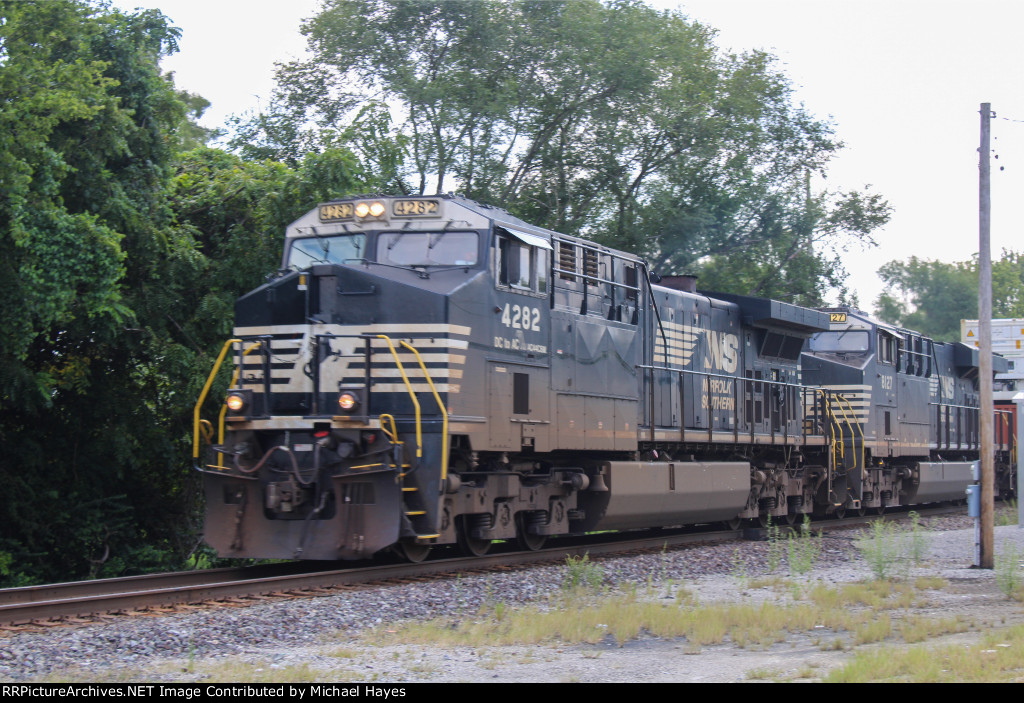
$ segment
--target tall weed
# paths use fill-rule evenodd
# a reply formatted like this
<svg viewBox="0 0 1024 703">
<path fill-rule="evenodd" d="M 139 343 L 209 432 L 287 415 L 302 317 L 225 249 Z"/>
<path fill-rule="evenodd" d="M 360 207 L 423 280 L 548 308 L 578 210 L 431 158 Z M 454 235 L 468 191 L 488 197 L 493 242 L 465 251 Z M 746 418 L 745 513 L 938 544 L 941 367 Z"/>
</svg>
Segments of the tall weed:
<svg viewBox="0 0 1024 703">
<path fill-rule="evenodd" d="M 563 581 L 563 588 L 567 590 L 584 589 L 600 592 L 604 576 L 603 567 L 590 561 L 589 554 L 585 554 L 581 557 L 566 556 L 567 571 Z"/>
<path fill-rule="evenodd" d="M 904 531 L 897 525 L 880 519 L 873 522 L 869 530 L 860 534 L 856 540 L 856 545 L 869 565 L 876 580 L 883 580 L 899 576 L 905 576 L 910 566 L 918 566 L 925 560 L 929 549 L 929 536 L 921 526 L 919 513 L 913 511 L 909 513 L 910 527 Z"/>
<path fill-rule="evenodd" d="M 803 523 L 797 535 L 790 533 L 787 540 L 788 562 L 791 576 L 801 575 L 810 571 L 820 553 L 820 531 L 815 535 L 810 529 L 810 518 L 805 514 Z"/>
<path fill-rule="evenodd" d="M 862 532 L 856 539 L 856 545 L 869 565 L 876 580 L 884 580 L 889 578 L 893 575 L 900 552 L 896 537 L 896 527 L 883 519 L 878 519 L 871 523 L 870 529 L 866 532 Z"/>
<path fill-rule="evenodd" d="M 768 544 L 767 564 L 769 573 L 774 573 L 781 562 L 783 550 L 780 535 L 780 530 L 777 524 L 776 525 L 769 514 L 769 522 L 766 529 Z"/>
<path fill-rule="evenodd" d="M 995 557 L 995 573 L 997 585 L 1008 599 L 1014 598 L 1021 584 L 1020 567 L 1016 546 L 1012 541 L 1004 544 L 1003 552 Z"/>
<path fill-rule="evenodd" d="M 1018 508 L 1016 499 L 1009 499 L 1004 501 L 1002 507 L 996 511 L 995 520 L 996 526 L 1006 526 L 1018 524 Z"/>
<path fill-rule="evenodd" d="M 749 577 L 745 561 L 742 553 L 739 548 L 735 548 L 732 554 L 731 561 L 732 565 L 731 574 L 736 581 L 738 586 L 741 590 L 745 590 L 749 585 Z"/>
<path fill-rule="evenodd" d="M 920 514 L 915 511 L 912 511 L 908 514 L 911 521 L 911 527 L 909 532 L 905 536 L 905 549 L 906 555 L 915 566 L 919 565 L 924 560 L 927 555 L 929 544 L 928 536 L 920 525 Z"/>
</svg>

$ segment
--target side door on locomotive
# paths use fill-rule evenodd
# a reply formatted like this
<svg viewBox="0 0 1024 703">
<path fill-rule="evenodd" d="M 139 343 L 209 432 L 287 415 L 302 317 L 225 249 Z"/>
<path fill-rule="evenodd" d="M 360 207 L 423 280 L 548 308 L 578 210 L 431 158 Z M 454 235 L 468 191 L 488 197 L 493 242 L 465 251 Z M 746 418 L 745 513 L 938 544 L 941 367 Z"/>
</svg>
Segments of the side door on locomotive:
<svg viewBox="0 0 1024 703">
<path fill-rule="evenodd" d="M 549 355 L 551 327 L 550 312 L 550 274 L 552 246 L 548 235 L 496 223 L 492 248 L 494 291 L 493 313 L 485 345 L 486 367 L 487 414 L 489 426 L 488 450 L 515 453 L 549 452 L 551 442 L 550 371 Z"/>
</svg>

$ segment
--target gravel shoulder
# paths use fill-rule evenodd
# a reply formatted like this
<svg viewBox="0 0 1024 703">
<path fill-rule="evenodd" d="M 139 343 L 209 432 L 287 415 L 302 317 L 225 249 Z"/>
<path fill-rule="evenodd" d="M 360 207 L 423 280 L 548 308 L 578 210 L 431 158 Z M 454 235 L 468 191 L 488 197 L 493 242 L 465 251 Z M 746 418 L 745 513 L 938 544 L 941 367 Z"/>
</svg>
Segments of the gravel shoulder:
<svg viewBox="0 0 1024 703">
<path fill-rule="evenodd" d="M 408 619 L 475 617 L 485 603 L 499 603 L 508 608 L 544 601 L 562 588 L 567 568 L 560 565 L 355 590 L 328 596 L 274 601 L 242 607 L 217 607 L 170 615 L 119 617 L 105 623 L 10 634 L 0 640 L 0 681 L 149 681 L 182 682 L 224 680 L 265 681 L 402 682 L 730 682 L 762 679 L 813 680 L 851 658 L 852 649 L 829 650 L 813 632 L 788 636 L 784 643 L 761 649 L 724 644 L 697 648 L 682 639 L 666 640 L 644 635 L 621 646 L 610 637 L 596 644 L 493 647 L 381 646 L 362 644 L 358 636 L 364 629 Z M 673 587 L 684 587 L 702 603 L 785 603 L 790 598 L 777 582 L 829 585 L 871 580 L 871 571 L 854 544 L 854 531 L 826 534 L 811 572 L 791 578 L 782 564 L 774 585 L 766 578 L 770 546 L 762 541 L 725 543 L 601 560 L 605 585 L 665 597 Z M 962 617 L 972 628 L 930 643 L 977 642 L 983 632 L 1024 623 L 1024 606 L 1003 596 L 993 571 L 973 569 L 974 539 L 973 521 L 959 516 L 927 520 L 929 555 L 920 566 L 905 571 L 904 581 L 920 575 L 940 576 L 948 582 L 942 589 L 928 592 L 927 603 L 913 612 L 924 617 Z M 1011 545 L 1024 556 L 1024 529 L 996 527 L 996 554 L 1004 553 Z"/>
</svg>

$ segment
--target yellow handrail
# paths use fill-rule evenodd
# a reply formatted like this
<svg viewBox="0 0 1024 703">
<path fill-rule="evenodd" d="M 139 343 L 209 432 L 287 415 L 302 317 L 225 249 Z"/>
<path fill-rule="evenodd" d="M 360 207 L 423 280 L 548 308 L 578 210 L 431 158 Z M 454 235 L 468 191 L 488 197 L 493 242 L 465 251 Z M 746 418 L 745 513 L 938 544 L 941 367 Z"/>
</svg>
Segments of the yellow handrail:
<svg viewBox="0 0 1024 703">
<path fill-rule="evenodd" d="M 441 452 L 442 450 L 441 471 L 441 478 L 443 482 L 447 477 L 449 442 L 448 441 L 448 411 L 442 402 L 430 375 L 419 353 L 416 349 L 403 340 L 400 344 L 410 350 L 416 357 L 417 361 L 423 372 L 442 415 L 443 423 Z"/>
<path fill-rule="evenodd" d="M 396 423 L 394 417 L 390 414 L 381 414 L 379 418 L 382 430 L 393 444 L 401 444 L 398 438 Z M 391 428 L 389 429 L 387 425 L 387 420 L 390 420 Z"/>
<path fill-rule="evenodd" d="M 218 443 L 222 445 L 224 438 L 224 425 L 227 409 L 227 405 L 223 403 L 219 414 Z M 240 374 L 241 366 L 236 366 L 229 384 L 229 388 L 234 388 Z M 262 346 L 262 342 L 257 342 L 242 352 L 242 357 L 244 357 Z"/>
<path fill-rule="evenodd" d="M 851 440 L 856 441 L 852 431 L 855 427 L 858 435 L 860 433 L 861 441 L 861 446 L 860 467 L 863 472 L 864 468 L 864 451 L 863 432 L 858 422 L 856 422 L 856 417 L 850 402 L 843 394 L 835 394 L 840 403 L 839 408 L 843 415 L 844 421 L 847 426 L 851 428 Z M 854 460 L 854 468 L 857 468 L 857 457 L 855 453 Z M 849 415 L 847 415 L 846 409 L 849 409 Z M 850 417 L 855 419 L 851 422 Z M 842 407 L 845 403 L 846 408 Z"/>
<path fill-rule="evenodd" d="M 226 403 L 222 404 L 218 419 L 218 444 L 223 444 L 225 431 L 225 420 L 227 409 Z M 234 388 L 240 374 L 241 366 L 236 366 L 229 384 L 229 388 Z M 242 357 L 248 356 L 247 355 L 262 346 L 262 342 L 257 342 L 242 352 Z M 219 454 L 217 465 L 219 467 L 223 467 L 223 454 Z"/>
<path fill-rule="evenodd" d="M 380 334 L 376 337 L 385 340 L 394 359 L 415 408 L 417 449 L 416 452 L 417 458 L 422 458 L 422 445 L 421 412 L 420 405 L 402 364 L 399 358 L 396 350 L 391 340 L 387 335 Z"/>
<path fill-rule="evenodd" d="M 212 427 L 208 421 L 200 419 L 200 411 L 216 376 L 223 362 L 229 348 L 232 344 L 244 342 L 240 339 L 233 338 L 226 341 L 221 350 L 194 408 L 193 449 L 193 460 L 198 462 L 199 454 L 199 438 L 201 426 L 210 427 L 210 434 L 212 434 Z M 227 408 L 226 404 L 222 404 L 221 410 L 219 414 L 219 422 L 218 443 L 223 443 L 224 435 L 224 420 Z M 240 374 L 240 367 L 236 367 L 228 387 L 234 387 Z M 262 342 L 258 342 L 243 352 L 243 357 L 262 346 Z M 219 459 L 218 466 L 222 466 L 223 454 Z M 205 438 L 207 433 L 203 432 Z M 209 436 L 206 441 L 210 441 Z"/>
<path fill-rule="evenodd" d="M 204 440 L 209 444 L 213 444 L 213 426 L 208 420 L 203 419 L 199 420 L 200 428 L 199 428 Z"/>
<path fill-rule="evenodd" d="M 828 489 L 830 500 L 832 500 L 833 488 L 832 481 L 837 459 L 841 459 L 845 464 L 845 434 L 841 423 L 836 416 L 833 410 L 829 397 L 824 390 L 818 390 L 822 395 L 824 408 L 835 430 L 831 455 L 833 465 L 828 474 Z M 835 440 L 838 434 L 838 441 Z"/>
<path fill-rule="evenodd" d="M 200 411 L 203 404 L 230 346 L 234 343 L 241 343 L 242 339 L 229 339 L 225 343 L 206 382 L 194 409 L 193 450 L 193 458 L 196 462 L 199 457 Z"/>
<path fill-rule="evenodd" d="M 844 435 L 841 424 L 836 417 L 826 394 L 825 390 L 816 390 L 822 395 L 823 403 L 823 411 L 827 413 L 830 422 L 834 429 L 832 450 L 833 460 L 834 465 L 837 456 L 845 458 L 845 452 L 843 444 Z M 837 433 L 840 441 L 835 442 Z M 830 491 L 831 489 L 831 475 L 830 477 Z"/>
</svg>

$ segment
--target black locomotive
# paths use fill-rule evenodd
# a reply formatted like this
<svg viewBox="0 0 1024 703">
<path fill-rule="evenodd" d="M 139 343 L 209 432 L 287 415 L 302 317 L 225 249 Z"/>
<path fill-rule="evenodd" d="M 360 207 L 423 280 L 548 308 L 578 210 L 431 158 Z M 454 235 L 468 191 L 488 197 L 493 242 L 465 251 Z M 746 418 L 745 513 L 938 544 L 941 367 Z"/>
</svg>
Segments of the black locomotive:
<svg viewBox="0 0 1024 703">
<path fill-rule="evenodd" d="M 355 560 L 392 547 L 410 560 L 422 560 L 433 545 L 458 543 L 470 554 L 483 554 L 494 539 L 517 539 L 524 548 L 538 549 L 550 535 L 746 519 L 795 521 L 807 512 L 822 515 L 896 505 L 962 499 L 978 449 L 977 352 L 961 344 L 945 345 L 880 323 L 853 309 L 814 310 L 756 297 L 699 294 L 684 276 L 652 283 L 646 264 L 635 256 L 527 224 L 499 209 L 451 195 L 424 197 L 360 197 L 323 204 L 288 227 L 282 273 L 237 301 L 235 336 L 223 349 L 235 356 L 236 372 L 216 429 L 196 417 L 195 454 L 206 489 L 206 539 L 222 556 Z M 202 463 L 199 437 L 204 428 L 212 443 Z"/>
</svg>

